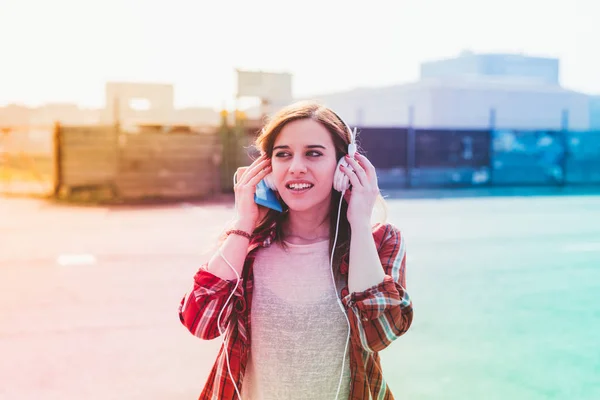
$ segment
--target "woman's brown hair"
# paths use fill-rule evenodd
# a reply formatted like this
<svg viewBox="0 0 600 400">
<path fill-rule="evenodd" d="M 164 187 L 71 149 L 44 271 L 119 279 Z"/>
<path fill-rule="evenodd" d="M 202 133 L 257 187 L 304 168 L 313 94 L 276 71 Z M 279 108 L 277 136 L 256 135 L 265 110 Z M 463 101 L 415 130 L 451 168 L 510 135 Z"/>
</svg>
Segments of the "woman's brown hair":
<svg viewBox="0 0 600 400">
<path fill-rule="evenodd" d="M 261 152 L 271 158 L 275 141 L 284 127 L 290 122 L 303 119 L 311 119 L 323 125 L 330 133 L 336 152 L 336 161 L 346 154 L 352 136 L 345 123 L 330 109 L 318 103 L 305 101 L 295 103 L 282 109 L 271 118 L 256 139 L 255 146 Z M 350 245 L 350 227 L 347 217 L 347 203 L 343 200 L 340 212 L 338 235 L 334 257 L 334 271 L 338 271 L 341 260 L 344 255 L 348 254 Z M 283 201 L 283 213 L 269 209 L 265 216 L 256 228 L 254 233 L 259 233 L 271 228 L 275 223 L 275 240 L 280 243 L 284 240 L 283 223 L 287 220 L 289 209 Z M 332 188 L 329 219 L 330 233 L 329 243 L 330 254 L 333 249 L 338 215 L 337 212 L 339 205 L 341 193 Z"/>
</svg>

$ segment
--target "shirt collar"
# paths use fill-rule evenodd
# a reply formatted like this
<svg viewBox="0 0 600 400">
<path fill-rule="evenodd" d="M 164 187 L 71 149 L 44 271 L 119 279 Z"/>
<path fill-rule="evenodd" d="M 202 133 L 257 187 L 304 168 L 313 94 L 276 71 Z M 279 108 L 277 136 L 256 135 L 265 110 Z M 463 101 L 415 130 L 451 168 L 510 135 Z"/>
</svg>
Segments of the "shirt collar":
<svg viewBox="0 0 600 400">
<path fill-rule="evenodd" d="M 256 234 L 252 239 L 249 244 L 248 253 L 249 253 L 260 247 L 268 247 L 275 241 L 276 231 L 276 223 L 274 222 L 270 227 Z M 345 254 L 342 258 L 340 268 L 340 273 L 344 275 L 348 273 L 349 267 L 349 254 Z"/>
<path fill-rule="evenodd" d="M 259 247 L 269 247 L 273 242 L 275 238 L 276 232 L 276 224 L 275 222 L 268 228 L 260 232 L 253 236 L 251 240 L 249 245 L 248 252 L 252 251 Z"/>
</svg>

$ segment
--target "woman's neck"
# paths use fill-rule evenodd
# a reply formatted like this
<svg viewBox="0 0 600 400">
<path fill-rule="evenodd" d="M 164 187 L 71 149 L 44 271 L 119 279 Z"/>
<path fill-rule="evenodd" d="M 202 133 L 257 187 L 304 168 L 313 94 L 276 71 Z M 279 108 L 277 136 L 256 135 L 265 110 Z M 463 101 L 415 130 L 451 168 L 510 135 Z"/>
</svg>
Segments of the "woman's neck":
<svg viewBox="0 0 600 400">
<path fill-rule="evenodd" d="M 295 212 L 290 210 L 288 218 L 284 226 L 284 232 L 285 236 L 290 242 L 299 243 L 305 243 L 314 242 L 329 238 L 329 221 L 328 214 L 319 212 L 320 213 L 310 212 Z"/>
</svg>

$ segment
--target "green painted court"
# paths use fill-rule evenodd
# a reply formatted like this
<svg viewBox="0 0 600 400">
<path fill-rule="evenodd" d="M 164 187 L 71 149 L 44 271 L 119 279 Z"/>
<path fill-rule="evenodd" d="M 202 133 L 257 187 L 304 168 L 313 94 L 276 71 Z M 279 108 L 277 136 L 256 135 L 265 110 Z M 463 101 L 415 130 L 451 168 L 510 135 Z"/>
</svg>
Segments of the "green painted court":
<svg viewBox="0 0 600 400">
<path fill-rule="evenodd" d="M 600 399 L 600 197 L 588 196 L 559 197 L 484 197 L 464 199 L 389 201 L 390 220 L 404 229 L 408 246 L 407 286 L 415 305 L 415 319 L 411 330 L 382 355 L 386 376 L 398 399 L 525 399 Z"/>
<path fill-rule="evenodd" d="M 381 353 L 384 373 L 397 399 L 411 400 L 600 400 L 600 196 L 486 196 L 459 198 L 468 192 L 458 190 L 445 199 L 400 199 L 417 193 L 397 193 L 389 202 L 389 219 L 405 233 L 408 254 L 407 285 L 415 306 L 415 321 L 409 332 Z M 220 344 L 219 340 L 203 342 L 189 334 L 177 319 L 177 307 L 199 265 L 207 258 L 223 225 L 232 216 L 231 201 L 172 205 L 105 207 L 77 207 L 36 200 L 0 199 L 0 355 L 0 399 L 65 399 L 190 400 L 198 397 Z"/>
</svg>

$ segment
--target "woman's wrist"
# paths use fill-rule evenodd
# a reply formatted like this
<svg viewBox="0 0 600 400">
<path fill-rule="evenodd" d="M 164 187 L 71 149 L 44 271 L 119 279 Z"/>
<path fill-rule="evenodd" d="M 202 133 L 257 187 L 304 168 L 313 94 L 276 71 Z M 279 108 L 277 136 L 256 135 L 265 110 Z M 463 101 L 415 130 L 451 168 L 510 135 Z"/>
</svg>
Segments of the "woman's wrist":
<svg viewBox="0 0 600 400">
<path fill-rule="evenodd" d="M 243 230 L 235 229 L 231 229 L 226 232 L 227 237 L 228 236 L 231 235 L 235 235 L 243 237 L 249 240 L 252 238 L 252 234 Z"/>
<path fill-rule="evenodd" d="M 362 231 L 371 232 L 372 227 L 371 225 L 371 221 L 368 219 L 363 219 L 365 220 L 361 220 L 349 223 L 352 232 L 358 231 Z"/>
<path fill-rule="evenodd" d="M 231 228 L 233 230 L 238 230 L 246 232 L 249 234 L 252 234 L 254 230 L 255 224 L 255 223 L 256 222 L 245 219 L 237 219 Z"/>
</svg>

